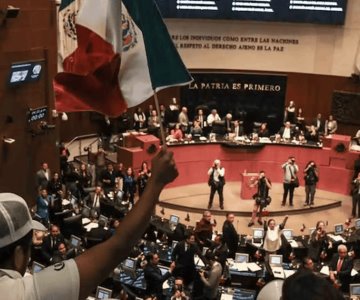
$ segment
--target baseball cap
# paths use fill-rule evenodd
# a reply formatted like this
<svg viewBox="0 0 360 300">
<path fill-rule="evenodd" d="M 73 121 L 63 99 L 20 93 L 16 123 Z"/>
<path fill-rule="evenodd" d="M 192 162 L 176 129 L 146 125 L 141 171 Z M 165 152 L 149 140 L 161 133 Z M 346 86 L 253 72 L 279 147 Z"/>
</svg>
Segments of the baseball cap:
<svg viewBox="0 0 360 300">
<path fill-rule="evenodd" d="M 32 220 L 28 207 L 24 199 L 17 195 L 12 193 L 0 193 L 0 248 L 7 246 L 17 241 L 23 237 L 32 230 L 46 231 L 47 230 L 44 225 L 39 222 Z"/>
</svg>

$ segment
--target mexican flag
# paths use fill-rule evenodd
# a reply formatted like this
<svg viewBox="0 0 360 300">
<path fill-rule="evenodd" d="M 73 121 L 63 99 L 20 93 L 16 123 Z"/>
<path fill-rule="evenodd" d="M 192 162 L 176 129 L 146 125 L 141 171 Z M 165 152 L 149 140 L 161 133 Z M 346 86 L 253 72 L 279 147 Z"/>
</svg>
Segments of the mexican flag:
<svg viewBox="0 0 360 300">
<path fill-rule="evenodd" d="M 77 46 L 73 51 L 69 50 L 68 55 L 63 57 L 62 66 L 64 71 L 57 74 L 54 80 L 54 85 L 57 110 L 61 112 L 86 111 L 96 111 L 111 116 L 118 116 L 128 107 L 136 106 L 149 98 L 157 91 L 168 87 L 188 84 L 192 79 L 182 61 L 173 43 L 156 5 L 153 0 L 82 0 L 81 7 L 75 18 L 76 40 Z"/>
</svg>

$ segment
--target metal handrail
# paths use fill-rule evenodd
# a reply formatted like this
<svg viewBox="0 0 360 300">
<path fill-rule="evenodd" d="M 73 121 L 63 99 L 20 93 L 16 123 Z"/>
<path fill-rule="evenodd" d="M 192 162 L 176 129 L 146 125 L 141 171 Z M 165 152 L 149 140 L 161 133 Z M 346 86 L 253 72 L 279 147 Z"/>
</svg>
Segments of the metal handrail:
<svg viewBox="0 0 360 300">
<path fill-rule="evenodd" d="M 98 134 L 88 134 L 86 135 L 82 135 L 74 137 L 71 141 L 66 144 L 66 148 L 68 148 L 70 145 L 79 140 L 79 154 L 82 155 L 82 145 L 81 140 L 86 138 L 97 137 L 96 140 L 95 140 L 88 145 L 89 147 L 90 148 L 94 143 L 99 141 L 100 137 L 99 138 Z"/>
</svg>

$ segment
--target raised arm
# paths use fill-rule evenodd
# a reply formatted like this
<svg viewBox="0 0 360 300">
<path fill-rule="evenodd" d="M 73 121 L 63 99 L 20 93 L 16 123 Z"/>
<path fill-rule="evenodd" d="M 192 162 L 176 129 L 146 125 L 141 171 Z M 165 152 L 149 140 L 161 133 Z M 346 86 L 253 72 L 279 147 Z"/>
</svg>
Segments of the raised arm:
<svg viewBox="0 0 360 300">
<path fill-rule="evenodd" d="M 284 228 L 285 228 L 287 220 L 288 220 L 288 216 L 286 215 L 283 221 L 280 225 L 281 226 L 279 226 L 281 230 Z"/>
<path fill-rule="evenodd" d="M 165 185 L 171 182 L 179 175 L 173 159 L 173 153 L 165 150 L 161 150 L 152 161 L 153 171 L 145 190 L 140 199 L 125 218 L 121 225 L 116 231 L 113 237 L 103 243 L 88 250 L 83 254 L 77 257 L 75 260 L 78 267 L 80 278 L 80 293 L 79 298 L 83 299 L 88 296 L 93 289 L 122 261 L 127 257 L 129 252 L 139 239 L 145 230 L 162 190 Z"/>
</svg>

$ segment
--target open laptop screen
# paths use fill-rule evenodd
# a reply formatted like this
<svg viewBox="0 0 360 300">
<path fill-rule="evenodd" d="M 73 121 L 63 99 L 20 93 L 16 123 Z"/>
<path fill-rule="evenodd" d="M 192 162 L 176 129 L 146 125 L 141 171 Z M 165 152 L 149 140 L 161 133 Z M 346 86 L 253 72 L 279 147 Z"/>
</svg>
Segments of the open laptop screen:
<svg viewBox="0 0 360 300">
<path fill-rule="evenodd" d="M 350 284 L 350 294 L 351 298 L 353 296 L 360 296 L 360 284 Z"/>
<path fill-rule="evenodd" d="M 284 236 L 287 240 L 292 240 L 293 238 L 293 230 L 291 229 L 284 229 L 282 232 Z"/>
<path fill-rule="evenodd" d="M 355 229 L 360 229 L 360 219 L 356 219 L 354 223 L 355 223 Z"/>
<path fill-rule="evenodd" d="M 169 221 L 169 223 L 174 225 L 176 226 L 179 222 L 179 217 L 175 215 L 171 215 Z"/>
<path fill-rule="evenodd" d="M 344 231 L 344 225 L 342 224 L 335 224 L 334 227 L 334 233 L 338 235 L 338 234 L 342 234 Z"/>
<path fill-rule="evenodd" d="M 272 265 L 281 265 L 282 263 L 282 255 L 274 255 L 270 254 L 269 257 L 269 264 Z"/>
<path fill-rule="evenodd" d="M 243 253 L 236 253 L 235 256 L 235 262 L 238 263 L 245 263 L 243 262 L 247 263 L 249 260 L 249 254 Z"/>
<path fill-rule="evenodd" d="M 264 236 L 264 230 L 261 228 L 254 228 L 253 231 L 253 238 L 263 238 Z"/>
<path fill-rule="evenodd" d="M 96 299 L 107 299 L 111 298 L 112 292 L 112 290 L 102 287 L 98 286 L 97 288 L 96 295 Z"/>
<path fill-rule="evenodd" d="M 77 248 L 79 247 L 81 243 L 81 239 L 78 237 L 74 235 L 71 235 L 70 243 L 73 248 Z"/>
<path fill-rule="evenodd" d="M 134 259 L 129 258 L 125 260 L 123 265 L 124 267 L 129 269 L 134 270 L 136 269 L 136 263 Z"/>
<path fill-rule="evenodd" d="M 32 265 L 32 274 L 38 273 L 38 272 L 42 271 L 45 267 L 45 266 L 39 263 L 34 261 Z"/>
</svg>

